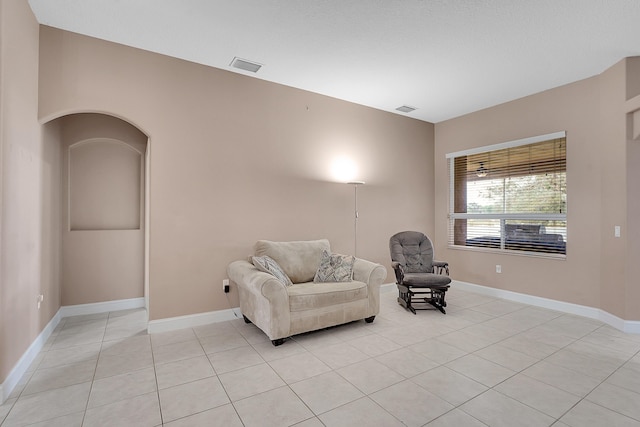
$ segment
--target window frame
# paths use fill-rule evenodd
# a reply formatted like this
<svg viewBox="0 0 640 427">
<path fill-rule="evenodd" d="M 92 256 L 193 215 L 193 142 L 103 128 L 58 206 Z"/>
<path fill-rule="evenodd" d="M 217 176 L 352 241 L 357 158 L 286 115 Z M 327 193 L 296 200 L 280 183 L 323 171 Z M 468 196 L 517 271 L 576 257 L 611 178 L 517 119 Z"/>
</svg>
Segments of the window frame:
<svg viewBox="0 0 640 427">
<path fill-rule="evenodd" d="M 562 213 L 455 213 L 455 206 L 455 167 L 453 167 L 456 158 L 524 146 L 556 139 L 565 139 L 566 145 L 566 130 L 552 133 L 495 144 L 446 154 L 449 182 L 448 215 L 448 225 L 447 244 L 449 249 L 457 249 L 534 257 L 566 259 L 566 245 L 563 253 L 559 253 L 539 251 L 530 251 L 518 249 L 507 249 L 505 243 L 505 221 L 510 220 L 535 221 L 564 221 L 568 235 L 567 209 Z M 455 244 L 454 229 L 456 219 L 475 219 L 500 220 L 500 248 Z M 565 152 L 565 166 L 566 164 L 566 150 Z"/>
</svg>

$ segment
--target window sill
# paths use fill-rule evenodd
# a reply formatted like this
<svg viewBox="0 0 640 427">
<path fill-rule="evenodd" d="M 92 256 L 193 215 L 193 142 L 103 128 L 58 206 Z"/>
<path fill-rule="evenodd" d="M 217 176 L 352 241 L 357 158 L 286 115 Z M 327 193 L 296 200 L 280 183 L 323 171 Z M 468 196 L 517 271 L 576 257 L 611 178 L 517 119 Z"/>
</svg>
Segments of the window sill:
<svg viewBox="0 0 640 427">
<path fill-rule="evenodd" d="M 447 245 L 448 249 L 466 251 L 486 253 L 491 253 L 503 255 L 522 256 L 532 258 L 540 258 L 564 261 L 566 260 L 566 254 L 561 254 L 547 253 L 523 251 L 502 249 L 490 248 L 473 246 Z"/>
</svg>

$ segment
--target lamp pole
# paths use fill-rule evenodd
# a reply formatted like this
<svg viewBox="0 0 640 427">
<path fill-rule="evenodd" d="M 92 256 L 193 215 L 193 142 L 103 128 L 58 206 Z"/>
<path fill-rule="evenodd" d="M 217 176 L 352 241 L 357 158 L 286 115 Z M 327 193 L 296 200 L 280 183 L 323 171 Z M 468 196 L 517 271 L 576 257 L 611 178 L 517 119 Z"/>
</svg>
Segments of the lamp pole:
<svg viewBox="0 0 640 427">
<path fill-rule="evenodd" d="M 358 215 L 358 210 L 357 191 L 359 185 L 363 185 L 366 183 L 363 181 L 351 181 L 347 183 L 354 186 L 354 257 L 357 256 L 357 228 L 359 213 Z"/>
</svg>

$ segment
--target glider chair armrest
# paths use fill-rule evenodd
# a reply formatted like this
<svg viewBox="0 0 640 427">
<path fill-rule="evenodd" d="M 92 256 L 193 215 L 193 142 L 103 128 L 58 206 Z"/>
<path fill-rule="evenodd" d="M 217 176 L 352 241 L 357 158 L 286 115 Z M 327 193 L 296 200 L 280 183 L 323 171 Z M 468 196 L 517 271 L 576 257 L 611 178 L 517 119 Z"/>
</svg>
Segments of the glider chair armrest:
<svg viewBox="0 0 640 427">
<path fill-rule="evenodd" d="M 404 279 L 405 269 L 404 265 L 398 262 L 392 262 L 391 264 L 393 269 L 396 277 L 396 283 L 398 284 L 402 284 Z"/>
<path fill-rule="evenodd" d="M 449 275 L 449 266 L 448 262 L 444 261 L 438 261 L 434 260 L 433 263 L 433 272 L 437 274 L 443 274 L 443 271 L 448 277 Z"/>
<path fill-rule="evenodd" d="M 260 271 L 247 261 L 234 261 L 227 268 L 228 277 L 237 285 L 242 314 L 267 334 L 271 340 L 287 337 L 290 335 L 290 313 L 288 292 L 284 284 L 270 274 Z"/>
</svg>

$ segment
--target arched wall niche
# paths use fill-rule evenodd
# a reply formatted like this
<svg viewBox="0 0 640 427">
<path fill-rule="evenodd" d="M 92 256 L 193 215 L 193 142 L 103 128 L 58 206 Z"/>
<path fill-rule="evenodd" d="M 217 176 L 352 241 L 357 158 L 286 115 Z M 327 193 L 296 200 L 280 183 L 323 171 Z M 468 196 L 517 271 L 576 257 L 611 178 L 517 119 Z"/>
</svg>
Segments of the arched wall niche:
<svg viewBox="0 0 640 427">
<path fill-rule="evenodd" d="M 148 270 L 146 213 L 148 187 L 147 182 L 148 136 L 127 121 L 109 114 L 90 112 L 65 115 L 49 121 L 46 125 L 56 129 L 61 155 L 61 259 L 61 305 L 72 305 L 142 298 L 148 295 Z"/>
<path fill-rule="evenodd" d="M 42 124 L 54 123 L 64 121 L 70 122 L 81 121 L 96 127 L 94 131 L 109 132 L 117 139 L 117 135 L 127 135 L 136 139 L 143 139 L 145 142 L 152 137 L 149 132 L 140 124 L 116 113 L 110 111 L 92 110 L 82 109 L 84 110 L 61 110 L 55 113 L 40 117 L 39 122 Z M 71 126 L 68 122 L 66 126 Z"/>
<path fill-rule="evenodd" d="M 86 230 L 139 230 L 142 224 L 143 200 L 143 152 L 121 141 L 107 138 L 93 138 L 72 144 L 68 148 L 68 184 L 69 203 L 68 226 L 71 231 Z"/>
</svg>

